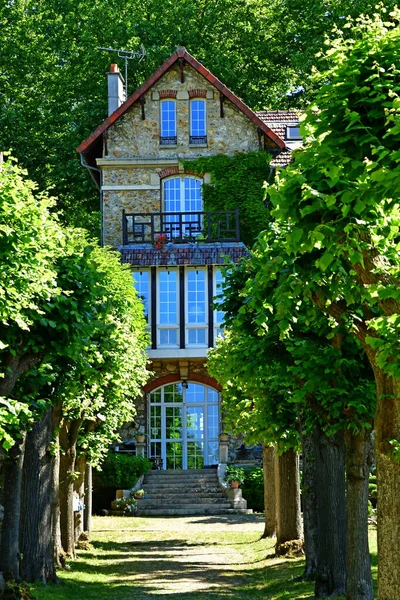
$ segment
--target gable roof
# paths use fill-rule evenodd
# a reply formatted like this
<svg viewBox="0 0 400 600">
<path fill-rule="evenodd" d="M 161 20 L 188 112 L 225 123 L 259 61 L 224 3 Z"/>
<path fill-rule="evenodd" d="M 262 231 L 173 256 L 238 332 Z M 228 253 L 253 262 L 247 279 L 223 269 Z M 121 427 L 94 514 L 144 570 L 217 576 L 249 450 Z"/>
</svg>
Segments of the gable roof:
<svg viewBox="0 0 400 600">
<path fill-rule="evenodd" d="M 183 47 L 179 47 L 141 86 L 85 140 L 80 144 L 76 150 L 80 153 L 86 154 L 95 149 L 98 144 L 102 134 L 114 123 L 145 93 L 165 74 L 167 70 L 173 66 L 175 62 L 182 58 L 200 74 L 224 96 L 229 100 L 270 138 L 277 147 L 281 150 L 286 148 L 285 142 L 267 125 L 245 104 L 218 79 L 198 61 Z"/>
</svg>

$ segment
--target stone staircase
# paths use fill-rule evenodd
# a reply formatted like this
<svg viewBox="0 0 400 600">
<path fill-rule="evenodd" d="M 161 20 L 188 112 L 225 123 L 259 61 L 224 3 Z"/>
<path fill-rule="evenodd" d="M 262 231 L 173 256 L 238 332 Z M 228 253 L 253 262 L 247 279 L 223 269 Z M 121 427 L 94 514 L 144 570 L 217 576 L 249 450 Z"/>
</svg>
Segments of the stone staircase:
<svg viewBox="0 0 400 600">
<path fill-rule="evenodd" d="M 198 469 L 200 470 L 151 471 L 145 476 L 142 487 L 145 493 L 144 498 L 137 501 L 137 516 L 160 516 L 223 515 L 253 512 L 244 508 L 233 508 L 232 504 L 226 497 L 223 491 L 219 486 L 216 469 Z"/>
</svg>

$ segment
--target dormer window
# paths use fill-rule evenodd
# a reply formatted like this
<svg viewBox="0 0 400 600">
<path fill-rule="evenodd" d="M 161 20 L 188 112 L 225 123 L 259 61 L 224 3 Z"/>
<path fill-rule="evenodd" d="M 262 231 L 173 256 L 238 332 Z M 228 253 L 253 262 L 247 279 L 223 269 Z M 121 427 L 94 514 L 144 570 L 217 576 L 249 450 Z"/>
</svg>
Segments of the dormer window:
<svg viewBox="0 0 400 600">
<path fill-rule="evenodd" d="M 207 144 L 206 121 L 206 99 L 196 98 L 190 101 L 190 134 L 189 143 L 194 145 L 201 144 Z"/>
<path fill-rule="evenodd" d="M 302 138 L 300 132 L 300 128 L 299 124 L 295 124 L 291 125 L 287 125 L 286 128 L 286 139 L 289 140 L 302 140 Z"/>
<path fill-rule="evenodd" d="M 169 99 L 165 100 L 162 100 L 160 104 L 160 145 L 166 146 L 175 145 L 177 144 L 176 124 L 176 104 L 175 100 Z"/>
</svg>

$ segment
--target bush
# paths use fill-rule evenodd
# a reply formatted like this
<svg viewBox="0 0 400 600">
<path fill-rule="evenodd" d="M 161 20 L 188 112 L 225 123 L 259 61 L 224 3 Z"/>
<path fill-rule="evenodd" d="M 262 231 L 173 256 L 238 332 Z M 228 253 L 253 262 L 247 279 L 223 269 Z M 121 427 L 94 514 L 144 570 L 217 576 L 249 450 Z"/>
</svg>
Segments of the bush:
<svg viewBox="0 0 400 600">
<path fill-rule="evenodd" d="M 247 505 L 249 509 L 252 509 L 256 512 L 264 512 L 264 490 L 263 469 L 260 467 L 251 467 L 245 469 L 245 474 L 244 483 L 241 485 L 243 496 L 247 501 Z"/>
<path fill-rule="evenodd" d="M 147 473 L 152 468 L 152 463 L 145 457 L 126 454 L 110 453 L 102 465 L 101 470 L 97 472 L 97 481 L 101 487 L 112 487 L 118 489 L 129 489 L 133 487 L 139 477 Z"/>
</svg>

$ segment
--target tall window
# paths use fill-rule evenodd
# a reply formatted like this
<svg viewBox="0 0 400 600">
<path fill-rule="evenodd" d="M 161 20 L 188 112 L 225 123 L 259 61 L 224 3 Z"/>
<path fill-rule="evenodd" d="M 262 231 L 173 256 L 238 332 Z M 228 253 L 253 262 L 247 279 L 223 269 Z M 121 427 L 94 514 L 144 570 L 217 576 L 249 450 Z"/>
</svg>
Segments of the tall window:
<svg viewBox="0 0 400 600">
<path fill-rule="evenodd" d="M 139 297 L 142 301 L 144 306 L 144 314 L 146 318 L 147 322 L 149 322 L 149 307 L 150 285 L 150 275 L 149 271 L 134 271 L 132 275 L 134 281 L 134 285 L 137 291 Z"/>
<path fill-rule="evenodd" d="M 192 177 L 181 177 L 170 179 L 164 181 L 164 211 L 167 213 L 182 213 L 184 214 L 167 215 L 165 219 L 165 231 L 172 237 L 188 236 L 190 237 L 198 235 L 201 231 L 202 223 L 200 214 L 187 214 L 189 213 L 202 212 L 201 181 Z"/>
<path fill-rule="evenodd" d="M 173 347 L 177 348 L 179 345 L 179 335 L 178 282 L 178 273 L 175 268 L 174 270 L 160 270 L 158 277 L 158 345 L 161 347 Z"/>
<path fill-rule="evenodd" d="M 186 343 L 188 347 L 195 346 L 208 347 L 207 330 L 208 317 L 207 312 L 206 273 L 205 269 L 200 269 L 194 270 L 191 269 L 187 271 L 187 281 L 186 285 L 187 295 L 186 320 Z"/>
<path fill-rule="evenodd" d="M 175 101 L 171 100 L 163 100 L 160 105 L 160 125 L 161 123 L 160 144 L 163 145 L 174 145 L 177 143 L 176 124 L 176 105 Z"/>
<path fill-rule="evenodd" d="M 224 317 L 224 311 L 217 308 L 214 313 L 214 342 L 217 337 L 223 335 L 223 330 L 222 325 Z M 222 293 L 222 285 L 224 278 L 221 270 L 216 268 L 215 275 L 215 292 L 214 303 L 218 305 L 221 303 L 221 299 L 217 299 Z"/>
<path fill-rule="evenodd" d="M 201 99 L 195 99 L 190 102 L 190 135 L 189 144 L 207 144 L 206 125 L 206 104 L 205 100 Z"/>
</svg>

